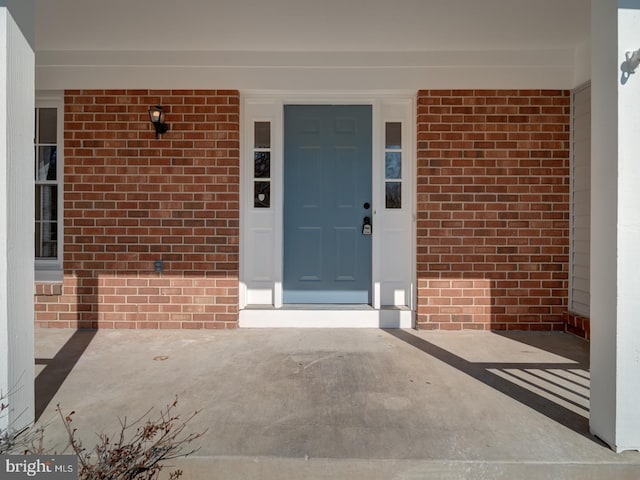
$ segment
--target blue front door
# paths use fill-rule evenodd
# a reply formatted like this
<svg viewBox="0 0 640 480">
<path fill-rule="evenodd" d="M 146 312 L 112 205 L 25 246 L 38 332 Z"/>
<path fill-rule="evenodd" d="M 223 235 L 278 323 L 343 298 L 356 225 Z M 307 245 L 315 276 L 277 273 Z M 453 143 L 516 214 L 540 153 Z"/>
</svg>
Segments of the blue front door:
<svg viewBox="0 0 640 480">
<path fill-rule="evenodd" d="M 306 303 L 371 304 L 371 236 L 363 233 L 365 217 L 372 219 L 371 190 L 372 115 L 370 106 L 325 105 L 311 106 L 290 105 L 284 107 L 284 258 L 283 303 Z"/>
</svg>

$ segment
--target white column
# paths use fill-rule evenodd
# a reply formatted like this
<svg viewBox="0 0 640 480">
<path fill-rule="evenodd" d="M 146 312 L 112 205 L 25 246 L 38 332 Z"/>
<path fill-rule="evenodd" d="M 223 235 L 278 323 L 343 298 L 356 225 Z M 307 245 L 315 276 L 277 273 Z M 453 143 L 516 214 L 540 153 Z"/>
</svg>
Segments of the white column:
<svg viewBox="0 0 640 480">
<path fill-rule="evenodd" d="M 590 430 L 617 452 L 640 449 L 640 328 L 640 142 L 640 71 L 624 79 L 621 68 L 625 59 L 625 52 L 640 49 L 640 0 L 605 1 L 592 0 L 592 99 L 591 272 L 591 403 Z"/>
<path fill-rule="evenodd" d="M 35 62 L 33 49 L 10 13 L 11 4 L 0 0 L 0 391 L 8 395 L 9 409 L 0 420 L 0 428 L 18 429 L 34 420 L 34 311 L 33 306 L 34 264 L 34 208 L 33 155 Z M 29 3 L 34 4 L 28 0 L 20 4 L 19 14 L 23 16 Z"/>
</svg>

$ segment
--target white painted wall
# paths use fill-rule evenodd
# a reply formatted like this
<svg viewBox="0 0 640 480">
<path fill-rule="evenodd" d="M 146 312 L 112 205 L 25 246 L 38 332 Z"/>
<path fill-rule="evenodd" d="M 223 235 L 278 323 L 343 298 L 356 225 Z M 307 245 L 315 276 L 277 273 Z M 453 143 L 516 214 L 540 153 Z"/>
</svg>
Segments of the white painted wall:
<svg viewBox="0 0 640 480">
<path fill-rule="evenodd" d="M 594 273 L 591 277 L 591 431 L 617 451 L 640 449 L 640 331 L 640 299 L 637 273 L 640 269 L 640 212 L 637 207 L 640 202 L 640 166 L 638 162 L 637 126 L 640 122 L 640 78 L 632 74 L 626 83 L 621 80 L 621 65 L 625 59 L 625 51 L 640 49 L 640 1 L 630 0 L 611 2 L 592 0 L 592 194 L 591 267 Z"/>
<path fill-rule="evenodd" d="M 33 164 L 34 98 L 34 53 L 6 8 L 0 6 L 0 390 L 10 393 L 8 414 L 0 419 L 0 427 L 20 428 L 34 420 L 34 310 L 33 306 L 34 204 Z"/>
<path fill-rule="evenodd" d="M 576 46 L 575 50 L 574 65 L 574 86 L 579 86 L 588 82 L 591 78 L 591 41 L 590 38 Z"/>
<path fill-rule="evenodd" d="M 612 446 L 615 441 L 616 356 L 617 278 L 617 189 L 618 167 L 617 132 L 617 94 L 618 72 L 617 35 L 617 7 L 615 2 L 603 2 L 599 0 L 592 0 L 592 105 L 591 226 L 591 268 L 599 274 L 591 276 L 591 341 L 590 345 L 591 369 L 590 430 Z"/>
<path fill-rule="evenodd" d="M 640 210 L 640 164 L 638 160 L 638 126 L 640 122 L 640 78 L 632 75 L 626 84 L 618 84 L 618 255 L 617 263 L 618 275 L 617 356 L 617 387 L 616 450 L 640 449 L 640 355 L 640 294 L 640 276 Z M 618 41 L 617 58 L 620 63 L 626 51 L 640 49 L 640 1 L 619 3 L 633 4 L 633 8 L 618 8 Z"/>
</svg>

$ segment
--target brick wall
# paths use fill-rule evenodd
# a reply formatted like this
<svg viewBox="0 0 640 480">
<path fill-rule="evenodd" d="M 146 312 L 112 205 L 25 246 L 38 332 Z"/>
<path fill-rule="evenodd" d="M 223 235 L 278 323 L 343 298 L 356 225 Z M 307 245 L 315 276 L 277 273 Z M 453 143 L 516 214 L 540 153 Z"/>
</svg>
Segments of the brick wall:
<svg viewBox="0 0 640 480">
<path fill-rule="evenodd" d="M 571 333 L 575 335 L 588 341 L 590 341 L 590 319 L 586 317 L 570 312 L 563 312 L 563 320 L 565 323 L 565 328 L 566 332 Z"/>
<path fill-rule="evenodd" d="M 239 156 L 239 96 L 237 91 L 67 90 L 65 97 L 65 162 L 64 283 L 60 286 L 39 285 L 36 289 L 36 322 L 42 326 L 121 328 L 235 328 L 238 314 Z M 418 93 L 417 224 L 418 328 L 562 330 L 567 303 L 568 264 L 570 92 L 566 91 L 420 91 Z M 164 105 L 171 130 L 156 141 L 146 110 L 154 104 Z M 164 260 L 164 273 L 154 273 L 154 260 Z"/>
<path fill-rule="evenodd" d="M 418 293 L 417 326 L 424 329 L 477 329 L 564 330 L 562 313 L 567 309 L 569 228 L 570 96 L 569 91 L 512 90 L 464 91 L 439 90 L 418 92 L 417 207 L 417 263 Z"/>
<path fill-rule="evenodd" d="M 74 90 L 65 92 L 64 225 L 64 282 L 59 293 L 44 286 L 36 287 L 36 323 L 43 326 L 110 328 L 228 328 L 237 326 L 238 310 L 239 196 L 239 95 L 237 91 L 164 90 Z M 147 114 L 148 108 L 157 104 L 163 105 L 170 131 L 157 141 Z M 155 273 L 153 263 L 160 258 L 164 263 L 164 273 Z"/>
</svg>

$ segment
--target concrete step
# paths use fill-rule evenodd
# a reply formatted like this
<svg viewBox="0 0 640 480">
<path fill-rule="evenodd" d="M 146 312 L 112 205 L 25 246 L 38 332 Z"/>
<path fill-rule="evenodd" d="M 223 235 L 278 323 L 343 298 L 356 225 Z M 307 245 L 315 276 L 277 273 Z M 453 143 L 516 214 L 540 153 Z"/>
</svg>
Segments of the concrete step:
<svg viewBox="0 0 640 480">
<path fill-rule="evenodd" d="M 167 479 L 169 472 L 176 468 L 183 469 L 183 480 L 333 480 L 337 479 L 360 480 L 420 480 L 424 479 L 445 480 L 513 480 L 523 479 L 586 480 L 598 480 L 606 478 L 620 480 L 640 480 L 640 465 L 634 464 L 600 462 L 596 463 L 507 462 L 461 461 L 329 459 L 231 456 L 221 457 L 201 457 L 193 456 L 172 461 L 175 468 L 165 467 L 161 479 Z"/>
</svg>

